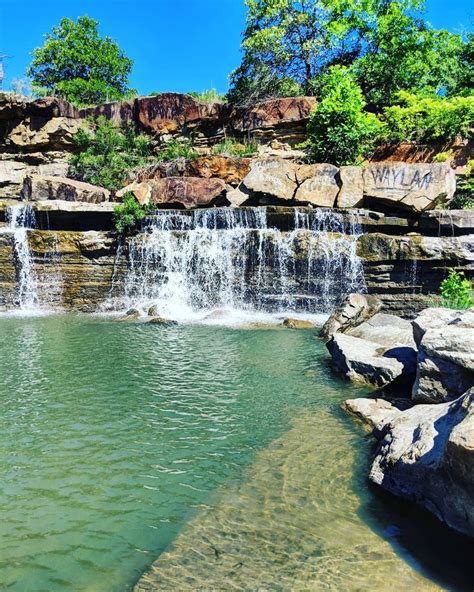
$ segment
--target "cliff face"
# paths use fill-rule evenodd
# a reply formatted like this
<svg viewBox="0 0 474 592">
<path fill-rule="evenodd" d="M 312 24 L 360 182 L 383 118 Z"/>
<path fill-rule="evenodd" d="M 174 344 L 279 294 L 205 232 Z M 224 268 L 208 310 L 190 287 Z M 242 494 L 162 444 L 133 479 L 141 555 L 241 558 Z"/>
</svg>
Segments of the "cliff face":
<svg viewBox="0 0 474 592">
<path fill-rule="evenodd" d="M 348 282 L 362 270 L 367 290 L 383 299 L 388 309 L 408 315 L 425 306 L 451 266 L 464 272 L 468 278 L 473 276 L 473 216 L 468 212 L 444 212 L 433 209 L 450 200 L 455 188 L 455 174 L 447 164 L 419 162 L 421 157 L 408 149 L 381 152 L 390 160 L 359 167 L 335 167 L 329 164 L 302 165 L 295 148 L 305 137 L 306 124 L 315 102 L 311 97 L 270 100 L 245 109 L 221 103 L 206 104 L 186 95 L 169 93 L 80 110 L 54 97 L 33 101 L 12 98 L 0 99 L 0 309 L 18 307 L 25 266 L 25 248 L 28 255 L 27 266 L 34 275 L 35 299 L 44 305 L 92 312 L 123 289 L 131 266 L 130 241 L 119 246 L 112 232 L 114 199 L 106 190 L 68 179 L 67 159 L 74 147 L 73 138 L 88 117 L 102 115 L 119 125 L 126 123 L 154 137 L 159 144 L 177 136 L 191 136 L 201 156 L 196 159 L 153 164 L 139 172 L 128 189 L 142 203 L 154 203 L 156 208 L 184 208 L 190 216 L 200 208 L 232 205 L 224 216 L 245 216 L 249 206 L 266 206 L 266 228 L 247 228 L 246 245 L 251 251 L 239 255 L 242 246 L 231 245 L 231 265 L 241 256 L 248 288 L 244 298 L 263 298 L 267 307 L 278 306 L 286 288 L 295 302 L 315 310 L 325 309 L 318 301 L 334 288 L 331 277 L 341 273 L 340 282 Z M 258 158 L 243 158 L 209 154 L 209 146 L 227 137 L 253 139 L 261 145 Z M 13 231 L 5 211 L 21 198 L 31 204 L 37 220 L 33 228 Z M 468 145 L 460 145 L 457 164 L 462 164 L 470 153 Z M 332 219 L 340 221 L 319 228 L 321 218 Z M 357 258 L 361 267 L 350 268 L 348 257 Z M 154 253 L 153 265 L 159 267 L 163 254 Z M 393 155 L 416 163 L 393 162 Z M 323 230 L 326 238 L 318 243 L 317 230 Z M 272 239 L 272 228 L 281 234 Z M 292 234 L 299 223 L 297 240 Z M 265 286 L 257 284 L 265 276 Z"/>
<path fill-rule="evenodd" d="M 398 218 L 367 212 L 360 212 L 358 234 L 349 234 L 354 214 L 349 211 L 336 220 L 340 227 L 331 232 L 331 220 L 321 236 L 303 227 L 295 233 L 295 214 L 291 208 L 267 208 L 265 229 L 214 231 L 229 234 L 229 242 L 216 244 L 225 260 L 213 259 L 213 248 L 205 231 L 181 240 L 180 236 L 193 230 L 171 230 L 167 236 L 144 234 L 127 240 L 119 246 L 113 233 L 106 230 L 28 230 L 27 235 L 35 290 L 41 306 L 93 312 L 113 301 L 123 302 L 126 283 L 150 283 L 150 287 L 138 286 L 138 293 L 156 294 L 151 283 L 167 285 L 170 270 L 182 273 L 188 260 L 174 260 L 173 248 L 194 249 L 189 255 L 189 261 L 198 261 L 199 280 L 204 286 L 209 281 L 217 293 L 222 290 L 220 273 L 229 275 L 231 282 L 245 280 L 245 298 L 264 308 L 279 308 L 283 297 L 311 311 L 324 310 L 333 305 L 353 281 L 362 281 L 369 293 L 376 295 L 384 302 L 385 310 L 410 316 L 428 304 L 432 293 L 437 293 L 448 268 L 452 267 L 472 277 L 474 269 L 473 215 L 454 212 L 451 221 L 432 214 L 424 216 L 415 227 L 409 218 Z M 0 309 L 7 310 L 18 306 L 18 289 L 22 269 L 15 234 L 3 228 L 0 237 Z M 81 227 L 111 225 L 100 210 L 101 204 L 88 205 L 86 210 L 69 212 L 69 219 L 64 212 L 49 211 L 51 227 Z M 193 214 L 180 210 L 167 212 L 167 221 L 177 217 L 181 228 L 186 225 L 182 218 Z M 157 273 L 134 276 L 132 268 L 155 266 Z M 301 209 L 298 215 L 313 224 L 314 211 Z M 234 210 L 232 215 L 245 217 L 251 209 Z M 201 210 L 202 216 L 215 214 L 217 210 Z M 38 209 L 37 222 L 48 220 Z M 286 271 L 282 288 L 282 264 Z M 362 270 L 364 278 L 357 277 Z"/>
</svg>

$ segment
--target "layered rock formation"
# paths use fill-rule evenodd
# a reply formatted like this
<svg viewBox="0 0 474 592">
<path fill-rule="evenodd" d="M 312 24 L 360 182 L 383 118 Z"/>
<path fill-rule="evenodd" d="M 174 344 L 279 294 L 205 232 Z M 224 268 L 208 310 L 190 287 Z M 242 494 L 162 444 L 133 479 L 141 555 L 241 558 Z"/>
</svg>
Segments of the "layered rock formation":
<svg viewBox="0 0 474 592">
<path fill-rule="evenodd" d="M 347 400 L 342 407 L 366 424 L 378 440 L 376 455 L 369 476 L 370 480 L 390 492 L 413 501 L 432 513 L 452 528 L 474 538 L 474 387 L 452 402 L 435 405 L 416 405 L 410 409 L 401 411 L 387 401 L 381 399 L 371 400 L 363 399 Z"/>
</svg>

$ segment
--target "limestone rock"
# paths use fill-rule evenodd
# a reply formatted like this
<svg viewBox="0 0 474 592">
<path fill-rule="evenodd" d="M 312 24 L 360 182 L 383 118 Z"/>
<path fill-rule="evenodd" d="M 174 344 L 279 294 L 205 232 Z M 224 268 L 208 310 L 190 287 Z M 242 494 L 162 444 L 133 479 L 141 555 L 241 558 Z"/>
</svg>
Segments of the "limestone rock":
<svg viewBox="0 0 474 592">
<path fill-rule="evenodd" d="M 242 184 L 237 187 L 228 191 L 227 190 L 226 198 L 230 205 L 234 207 L 239 207 L 243 205 L 250 199 L 251 195 L 247 188 Z"/>
<path fill-rule="evenodd" d="M 140 311 L 137 309 L 132 308 L 127 311 L 123 316 L 118 318 L 117 321 L 120 322 L 134 321 L 140 319 L 141 315 Z"/>
<path fill-rule="evenodd" d="M 339 186 L 338 181 L 339 169 L 331 164 L 317 164 L 307 166 L 306 168 L 300 167 L 297 173 L 297 179 L 301 180 L 301 171 L 304 170 L 304 176 L 306 178 L 302 183 L 298 185 L 294 198 L 298 202 L 323 207 L 334 207 L 337 194 L 339 193 Z"/>
<path fill-rule="evenodd" d="M 349 329 L 344 333 L 357 337 L 382 345 L 386 348 L 401 346 L 406 346 L 415 350 L 416 346 L 413 335 L 411 322 L 394 315 L 377 312 L 374 316 L 355 327 Z"/>
<path fill-rule="evenodd" d="M 416 212 L 433 209 L 440 204 L 448 202 L 452 199 L 456 186 L 455 173 L 446 163 L 417 164 L 408 164 L 401 162 L 386 161 L 378 163 L 371 163 L 366 166 L 363 172 L 364 188 L 364 195 L 373 205 L 379 205 Z"/>
<path fill-rule="evenodd" d="M 21 193 L 21 198 L 29 201 L 46 200 L 61 200 L 94 203 L 98 203 L 108 201 L 110 196 L 110 192 L 104 188 L 78 181 L 61 177 L 38 175 L 26 176 L 24 181 Z"/>
<path fill-rule="evenodd" d="M 474 328 L 474 311 L 468 310 L 462 311 L 443 308 L 427 308 L 419 313 L 417 317 L 412 322 L 413 335 L 417 346 L 421 343 L 423 337 L 427 330 L 432 329 L 439 329 L 447 325 L 466 328 Z"/>
<path fill-rule="evenodd" d="M 186 161 L 184 172 L 184 176 L 192 177 L 211 178 L 220 178 L 225 182 L 232 185 L 238 185 L 248 173 L 250 169 L 251 158 L 246 158 L 233 156 L 213 155 L 199 157 Z"/>
<path fill-rule="evenodd" d="M 192 177 L 170 177 L 166 178 L 151 180 L 140 183 L 132 183 L 115 194 L 120 198 L 127 192 L 131 192 L 142 205 L 151 203 L 160 206 L 189 208 L 216 205 L 225 205 L 226 184 L 222 180 L 213 178 L 207 179 Z"/>
<path fill-rule="evenodd" d="M 0 99 L 0 120 L 22 119 L 29 116 L 38 116 L 50 119 L 54 117 L 79 118 L 79 112 L 76 107 L 64 100 L 53 97 L 48 97 L 32 100 L 23 97 L 3 95 Z"/>
<path fill-rule="evenodd" d="M 29 169 L 29 167 L 24 163 L 11 160 L 2 160 L 0 163 L 0 193 L 2 197 L 17 197 L 23 180 Z"/>
<path fill-rule="evenodd" d="M 404 364 L 394 357 L 388 357 L 384 355 L 384 348 L 378 344 L 341 333 L 335 333 L 326 346 L 332 357 L 332 363 L 335 370 L 356 384 L 367 384 L 382 388 L 392 383 L 404 374 Z"/>
<path fill-rule="evenodd" d="M 282 200 L 292 201 L 297 187 L 296 180 L 296 172 L 294 164 L 282 159 L 269 159 L 267 160 L 256 160 L 252 162 L 249 172 L 243 181 L 244 186 L 252 193 Z"/>
<path fill-rule="evenodd" d="M 40 117 L 29 117 L 22 120 L 8 132 L 4 141 L 8 145 L 16 149 L 34 152 L 43 149 L 70 149 L 74 146 L 73 137 L 83 125 L 81 120 L 62 117 L 55 117 L 51 119 L 47 119 Z"/>
<path fill-rule="evenodd" d="M 148 322 L 151 324 L 166 326 L 178 325 L 177 321 L 169 319 L 164 318 L 160 316 L 153 316 Z"/>
<path fill-rule="evenodd" d="M 410 409 L 388 418 L 370 473 L 370 480 L 396 495 L 415 501 L 454 529 L 472 537 L 474 533 L 474 388 L 454 401 L 437 405 L 416 405 Z"/>
<path fill-rule="evenodd" d="M 293 329 L 310 329 L 315 328 L 315 324 L 309 321 L 303 319 L 287 318 L 283 320 L 282 325 L 288 328 Z"/>
<path fill-rule="evenodd" d="M 362 168 L 358 166 L 341 166 L 339 171 L 341 187 L 337 197 L 337 208 L 355 208 L 362 207 L 364 195 L 364 188 Z"/>
<path fill-rule="evenodd" d="M 230 126 L 235 132 L 244 133 L 248 133 L 260 128 L 270 128 L 294 122 L 306 122 L 309 118 L 311 112 L 316 104 L 315 97 L 291 97 L 266 100 L 248 108 L 238 108 L 234 109 L 230 116 Z"/>
<path fill-rule="evenodd" d="M 359 420 L 372 432 L 374 431 L 380 433 L 386 424 L 393 420 L 400 412 L 396 407 L 386 400 L 378 398 L 374 399 L 364 398 L 345 400 L 340 407 L 347 413 L 354 416 Z"/>
<path fill-rule="evenodd" d="M 84 119 L 91 118 L 97 119 L 99 117 L 104 117 L 119 127 L 128 124 L 133 124 L 135 119 L 134 102 L 132 101 L 116 101 L 93 107 L 81 109 L 78 116 Z"/>
<path fill-rule="evenodd" d="M 338 331 L 344 332 L 351 327 L 355 327 L 359 324 L 376 314 L 382 306 L 381 301 L 374 297 L 369 295 L 355 294 L 350 294 L 332 314 L 321 329 L 320 336 L 327 341 L 332 335 Z"/>
<path fill-rule="evenodd" d="M 426 330 L 421 340 L 418 353 L 416 382 L 413 387 L 413 400 L 422 402 L 435 403 L 454 400 L 474 384 L 474 328 L 465 327 L 448 324 L 440 328 L 430 328 Z"/>
</svg>

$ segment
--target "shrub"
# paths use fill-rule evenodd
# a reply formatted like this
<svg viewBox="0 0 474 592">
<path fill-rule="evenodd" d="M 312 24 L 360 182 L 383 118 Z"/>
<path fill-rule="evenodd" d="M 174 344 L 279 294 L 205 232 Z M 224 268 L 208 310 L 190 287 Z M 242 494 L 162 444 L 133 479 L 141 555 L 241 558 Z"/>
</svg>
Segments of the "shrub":
<svg viewBox="0 0 474 592">
<path fill-rule="evenodd" d="M 216 155 L 222 154 L 232 156 L 237 156 L 244 157 L 251 156 L 257 152 L 258 148 L 258 144 L 252 141 L 248 141 L 240 142 L 233 139 L 229 138 L 220 143 L 215 145 L 212 149 L 212 153 Z"/>
<path fill-rule="evenodd" d="M 76 152 L 70 157 L 71 173 L 74 178 L 104 187 L 110 190 L 118 189 L 127 183 L 127 172 L 134 168 L 145 165 L 152 152 L 151 141 L 147 136 L 135 133 L 132 125 L 118 128 L 104 117 L 99 117 L 96 122 L 92 122 L 89 129 L 81 129 L 74 137 Z"/>
<path fill-rule="evenodd" d="M 311 114 L 307 129 L 309 138 L 305 144 L 308 152 L 309 159 L 316 162 L 329 162 L 336 165 L 359 164 L 372 150 L 377 139 L 381 135 L 382 125 L 374 114 L 363 111 L 365 104 L 361 90 L 349 69 L 345 67 L 336 66 L 329 69 L 329 73 L 322 77 L 320 89 L 320 99 L 315 109 Z"/>
<path fill-rule="evenodd" d="M 470 281 L 464 277 L 464 272 L 458 272 L 451 268 L 447 277 L 441 283 L 440 288 L 443 305 L 449 308 L 453 308 L 466 309 L 472 307 L 472 290 Z"/>
<path fill-rule="evenodd" d="M 452 155 L 452 150 L 448 150 L 448 151 L 438 153 L 434 156 L 433 161 L 433 162 L 440 163 L 446 162 Z"/>
<path fill-rule="evenodd" d="M 460 96 L 447 98 L 438 96 L 430 97 L 422 97 L 403 91 L 398 94 L 398 104 L 384 109 L 383 118 L 386 124 L 386 129 L 389 133 L 387 140 L 392 141 L 412 140 L 416 141 L 451 140 L 458 136 L 467 137 L 472 136 L 472 129 L 474 125 L 474 97 L 464 97 Z"/>
<path fill-rule="evenodd" d="M 142 221 L 151 210 L 151 206 L 144 206 L 140 205 L 132 193 L 128 192 L 124 194 L 122 203 L 114 209 L 114 224 L 116 232 L 121 236 L 132 234 L 140 228 Z"/>
<path fill-rule="evenodd" d="M 188 93 L 192 97 L 202 102 L 209 103 L 222 102 L 226 102 L 226 98 L 224 94 L 219 94 L 215 88 L 211 89 L 205 90 L 201 92 L 192 91 Z"/>
<path fill-rule="evenodd" d="M 162 147 L 156 156 L 157 161 L 171 161 L 180 158 L 193 159 L 198 157 L 199 155 L 194 149 L 192 139 L 184 138 L 178 139 L 174 138 L 168 142 Z"/>
</svg>

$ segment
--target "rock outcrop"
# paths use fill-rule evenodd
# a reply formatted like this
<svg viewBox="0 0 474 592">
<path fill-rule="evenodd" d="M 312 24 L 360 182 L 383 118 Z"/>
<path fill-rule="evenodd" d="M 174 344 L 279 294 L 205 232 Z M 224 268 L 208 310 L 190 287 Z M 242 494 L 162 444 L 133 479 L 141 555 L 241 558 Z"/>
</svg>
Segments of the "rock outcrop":
<svg viewBox="0 0 474 592">
<path fill-rule="evenodd" d="M 382 308 L 382 302 L 375 297 L 369 295 L 355 294 L 350 294 L 332 314 L 325 323 L 321 330 L 320 335 L 323 339 L 327 341 L 337 332 L 343 333 L 347 330 L 360 324 L 375 315 Z"/>
<path fill-rule="evenodd" d="M 93 203 L 101 203 L 109 200 L 110 196 L 110 192 L 104 188 L 66 178 L 56 176 L 36 175 L 32 175 L 25 178 L 21 192 L 21 198 L 28 201 L 47 200 L 58 200 Z"/>
<path fill-rule="evenodd" d="M 450 201 L 454 194 L 456 187 L 455 173 L 449 166 L 443 163 L 421 164 L 409 164 L 401 162 L 382 162 L 367 164 L 363 171 L 364 195 L 369 206 L 384 206 L 396 209 L 404 209 L 416 212 L 433 209 L 437 206 Z"/>
<path fill-rule="evenodd" d="M 126 193 L 132 193 L 141 205 L 154 204 L 164 207 L 178 207 L 191 208 L 225 204 L 226 184 L 221 179 L 211 178 L 181 177 L 169 177 L 129 184 L 117 193 L 117 197 L 121 198 Z"/>
<path fill-rule="evenodd" d="M 474 312 L 468 311 L 452 311 L 444 309 L 426 309 L 413 322 L 414 335 L 418 345 L 418 354 L 416 379 L 413 389 L 413 399 L 418 402 L 437 403 L 454 400 L 474 384 Z"/>
<path fill-rule="evenodd" d="M 474 424 L 474 387 L 454 401 L 437 405 L 418 405 L 401 412 L 386 401 L 361 399 L 345 401 L 343 408 L 368 424 L 379 441 L 375 458 L 369 476 L 372 481 L 393 494 L 414 501 L 432 513 L 452 528 L 474 538 Z"/>
</svg>

